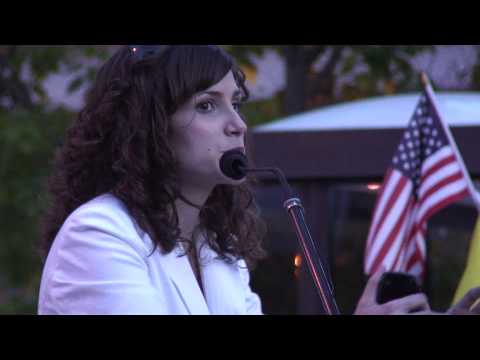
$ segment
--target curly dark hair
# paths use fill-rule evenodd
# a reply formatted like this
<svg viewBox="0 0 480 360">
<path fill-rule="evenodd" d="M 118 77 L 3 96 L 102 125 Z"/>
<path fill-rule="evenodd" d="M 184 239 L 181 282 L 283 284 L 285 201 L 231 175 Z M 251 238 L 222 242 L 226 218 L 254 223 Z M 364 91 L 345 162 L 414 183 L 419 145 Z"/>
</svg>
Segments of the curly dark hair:
<svg viewBox="0 0 480 360">
<path fill-rule="evenodd" d="M 41 244 L 42 255 L 46 256 L 58 231 L 68 216 L 82 204 L 104 193 L 111 193 L 123 202 L 134 220 L 142 230 L 149 234 L 155 246 L 165 253 L 171 252 L 179 241 L 178 215 L 173 202 L 181 195 L 177 186 L 177 163 L 169 141 L 172 130 L 170 119 L 177 109 L 195 94 L 217 84 L 230 70 L 246 99 L 249 94 L 245 84 L 245 76 L 232 57 L 218 46 L 174 45 L 162 46 L 162 50 L 149 56 L 139 56 L 133 47 L 124 46 L 102 66 L 91 89 L 87 95 L 85 106 L 67 131 L 64 142 L 55 155 L 54 168 L 48 183 L 48 190 L 51 200 L 43 221 Z M 200 228 L 206 230 L 208 243 L 225 261 L 233 261 L 242 258 L 251 266 L 266 255 L 262 247 L 262 239 L 265 233 L 264 223 L 260 220 L 250 187 L 253 178 L 240 185 L 217 185 L 200 211 Z"/>
</svg>

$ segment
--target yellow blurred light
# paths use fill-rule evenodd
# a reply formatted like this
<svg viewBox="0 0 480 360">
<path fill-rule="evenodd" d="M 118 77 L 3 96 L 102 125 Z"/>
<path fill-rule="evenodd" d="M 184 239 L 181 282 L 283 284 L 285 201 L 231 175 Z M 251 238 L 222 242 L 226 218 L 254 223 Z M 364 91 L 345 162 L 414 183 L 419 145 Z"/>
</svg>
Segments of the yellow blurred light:
<svg viewBox="0 0 480 360">
<path fill-rule="evenodd" d="M 247 65 L 242 65 L 241 68 L 244 73 L 246 77 L 246 80 L 252 84 L 255 84 L 257 79 L 257 72 L 255 68 Z"/>
<path fill-rule="evenodd" d="M 300 268 L 302 263 L 302 257 L 300 255 L 296 255 L 294 258 L 294 265 L 296 268 Z"/>
</svg>

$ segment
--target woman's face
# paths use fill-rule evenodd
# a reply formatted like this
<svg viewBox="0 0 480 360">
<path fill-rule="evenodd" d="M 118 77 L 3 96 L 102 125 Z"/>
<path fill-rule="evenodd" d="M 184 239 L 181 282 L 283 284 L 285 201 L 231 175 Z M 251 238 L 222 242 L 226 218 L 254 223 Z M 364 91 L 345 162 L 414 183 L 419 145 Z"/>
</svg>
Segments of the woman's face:
<svg viewBox="0 0 480 360">
<path fill-rule="evenodd" d="M 238 148 L 245 152 L 244 138 L 247 128 L 246 124 L 239 115 L 239 110 L 242 94 L 236 83 L 231 70 L 221 81 L 209 88 L 195 95 L 174 113 L 172 119 L 173 134 L 172 139 L 172 144 L 180 166 L 180 179 L 184 185 L 190 183 L 196 186 L 205 186 L 210 187 L 220 184 L 237 184 L 241 182 L 233 180 L 225 176 L 220 170 L 219 161 L 224 152 Z"/>
</svg>

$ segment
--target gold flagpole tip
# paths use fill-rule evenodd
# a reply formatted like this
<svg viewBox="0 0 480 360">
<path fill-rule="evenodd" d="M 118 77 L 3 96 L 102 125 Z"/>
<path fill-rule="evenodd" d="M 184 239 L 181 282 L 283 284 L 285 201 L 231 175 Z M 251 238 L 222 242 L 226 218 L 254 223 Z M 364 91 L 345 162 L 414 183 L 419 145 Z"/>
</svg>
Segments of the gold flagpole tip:
<svg viewBox="0 0 480 360">
<path fill-rule="evenodd" d="M 428 86 L 430 82 L 429 83 L 429 79 L 425 72 L 422 72 L 421 75 L 421 81 L 424 87 L 427 87 Z"/>
</svg>

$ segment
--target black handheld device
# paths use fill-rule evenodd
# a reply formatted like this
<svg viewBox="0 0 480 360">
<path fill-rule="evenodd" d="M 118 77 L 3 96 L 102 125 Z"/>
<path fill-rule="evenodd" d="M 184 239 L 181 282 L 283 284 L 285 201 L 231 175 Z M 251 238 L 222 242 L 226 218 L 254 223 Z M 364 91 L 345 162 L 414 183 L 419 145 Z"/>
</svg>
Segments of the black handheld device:
<svg viewBox="0 0 480 360">
<path fill-rule="evenodd" d="M 415 278 L 415 277 L 406 273 L 391 272 L 387 272 L 382 275 L 379 283 L 377 291 L 377 295 L 376 299 L 378 304 L 383 304 L 392 300 L 404 297 L 410 295 L 418 293 L 422 291 Z"/>
</svg>

